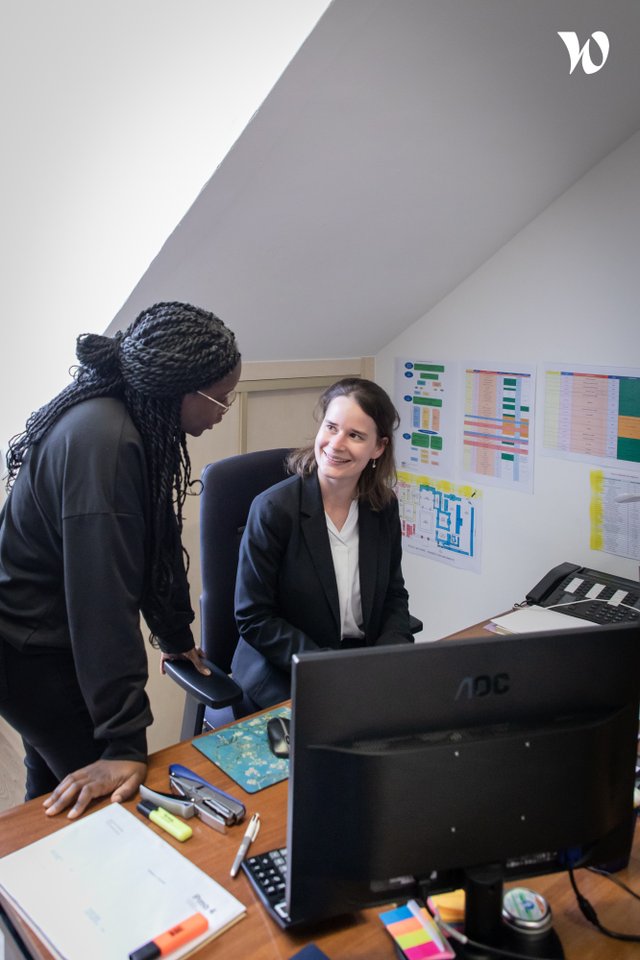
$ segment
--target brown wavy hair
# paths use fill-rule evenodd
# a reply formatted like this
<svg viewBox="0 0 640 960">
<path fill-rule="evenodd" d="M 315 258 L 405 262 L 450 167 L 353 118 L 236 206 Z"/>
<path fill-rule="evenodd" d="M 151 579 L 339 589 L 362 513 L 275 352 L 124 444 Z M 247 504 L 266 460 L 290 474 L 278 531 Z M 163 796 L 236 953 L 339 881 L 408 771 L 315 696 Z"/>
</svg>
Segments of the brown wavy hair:
<svg viewBox="0 0 640 960">
<path fill-rule="evenodd" d="M 385 507 L 395 495 L 393 488 L 396 482 L 396 474 L 393 435 L 399 424 L 399 415 L 388 394 L 377 384 L 370 380 L 352 377 L 340 380 L 328 387 L 321 395 L 315 409 L 315 418 L 318 423 L 322 423 L 329 405 L 335 398 L 343 396 L 353 399 L 375 423 L 378 441 L 386 438 L 387 442 L 382 453 L 375 462 L 376 466 L 370 461 L 361 474 L 357 486 L 359 498 L 367 501 L 373 510 L 379 510 Z M 290 472 L 306 478 L 318 470 L 313 443 L 293 451 L 286 461 Z"/>
</svg>

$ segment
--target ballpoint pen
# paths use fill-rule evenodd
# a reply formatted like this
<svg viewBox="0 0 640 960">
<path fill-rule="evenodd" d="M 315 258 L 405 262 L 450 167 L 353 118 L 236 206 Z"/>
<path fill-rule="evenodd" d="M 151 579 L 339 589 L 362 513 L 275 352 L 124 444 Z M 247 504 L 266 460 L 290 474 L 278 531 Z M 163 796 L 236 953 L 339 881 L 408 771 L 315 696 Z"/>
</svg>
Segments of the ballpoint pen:
<svg viewBox="0 0 640 960">
<path fill-rule="evenodd" d="M 230 877 L 235 877 L 237 874 L 250 845 L 256 837 L 260 828 L 260 818 L 258 813 L 254 813 L 250 820 L 232 865 L 230 872 Z"/>
</svg>

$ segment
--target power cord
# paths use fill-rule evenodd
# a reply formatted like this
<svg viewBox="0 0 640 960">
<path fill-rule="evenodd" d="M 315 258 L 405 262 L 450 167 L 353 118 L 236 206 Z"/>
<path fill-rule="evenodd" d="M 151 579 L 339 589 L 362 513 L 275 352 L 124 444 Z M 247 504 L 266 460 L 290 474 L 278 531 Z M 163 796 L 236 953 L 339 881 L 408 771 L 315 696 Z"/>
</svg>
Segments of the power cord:
<svg viewBox="0 0 640 960">
<path fill-rule="evenodd" d="M 438 927 L 444 936 L 457 941 L 463 945 L 472 947 L 475 950 L 480 950 L 491 955 L 508 958 L 511 960 L 531 960 L 531 954 L 527 955 L 486 944 L 481 943 L 468 937 L 459 930 L 442 919 L 437 907 L 429 897 L 425 902 L 426 907 Z M 537 960 L 554 960 L 554 958 L 537 957 Z"/>
<path fill-rule="evenodd" d="M 550 605 L 541 604 L 541 609 L 550 610 L 560 609 L 563 607 L 572 607 L 581 604 L 586 604 L 600 603 L 615 607 L 623 607 L 633 612 L 636 616 L 640 617 L 640 608 L 632 605 L 621 602 L 615 604 L 611 604 L 608 599 L 598 598 L 583 598 Z M 513 609 L 516 610 L 526 608 L 532 605 L 526 600 L 524 600 L 513 604 Z M 599 623 L 596 621 L 584 621 L 586 622 Z M 622 620 L 620 622 L 624 623 L 629 621 Z"/>
<path fill-rule="evenodd" d="M 602 868 L 594 866 L 586 867 L 588 871 L 603 877 L 615 884 L 636 899 L 640 900 L 640 894 L 633 890 L 629 885 L 625 883 L 618 877 Z"/>
<path fill-rule="evenodd" d="M 573 606 L 585 603 L 602 603 L 616 608 L 623 607 L 634 612 L 638 616 L 640 616 L 640 609 L 632 605 L 621 602 L 613 604 L 610 603 L 610 599 L 598 598 L 587 598 L 583 599 L 576 599 L 571 601 L 545 606 L 544 609 L 552 610 L 555 609 L 559 609 L 566 606 Z"/>
<path fill-rule="evenodd" d="M 463 945 L 468 945 L 477 950 L 487 951 L 501 957 L 505 957 L 511 960 L 531 960 L 526 955 L 480 943 L 469 938 L 455 927 L 443 920 L 436 905 L 431 898 L 425 898 L 425 904 L 427 909 L 444 936 L 457 941 Z M 601 923 L 594 907 L 578 889 L 573 868 L 569 868 L 568 872 L 571 884 L 575 894 L 578 905 L 584 917 L 604 935 L 611 938 L 627 942 L 640 942 L 640 935 L 628 934 L 610 930 Z M 640 895 L 625 883 L 607 871 L 597 867 L 587 867 L 588 870 L 614 883 L 634 898 L 640 900 Z"/>
<path fill-rule="evenodd" d="M 627 942 L 640 942 L 640 935 L 628 934 L 610 930 L 601 923 L 595 909 L 585 896 L 580 893 L 575 878 L 573 868 L 569 868 L 568 872 L 571 884 L 575 894 L 579 908 L 585 918 L 599 930 L 603 934 L 611 938 Z M 604 871 L 597 871 L 599 872 L 613 881 L 613 877 Z M 638 896 L 633 891 L 629 890 L 633 896 Z M 626 889 L 626 885 L 621 885 Z"/>
</svg>

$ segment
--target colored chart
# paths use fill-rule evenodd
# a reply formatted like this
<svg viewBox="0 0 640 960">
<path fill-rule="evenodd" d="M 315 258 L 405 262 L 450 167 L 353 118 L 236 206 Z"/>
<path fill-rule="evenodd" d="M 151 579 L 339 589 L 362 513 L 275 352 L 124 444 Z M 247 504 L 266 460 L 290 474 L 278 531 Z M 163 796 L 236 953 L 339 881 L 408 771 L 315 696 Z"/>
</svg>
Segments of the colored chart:
<svg viewBox="0 0 640 960">
<path fill-rule="evenodd" d="M 464 420 L 463 435 L 463 475 L 466 480 L 509 487 L 531 492 L 533 485 L 532 453 L 533 421 L 533 401 L 535 393 L 534 369 L 521 369 L 517 371 L 466 368 L 465 375 Z"/>
<path fill-rule="evenodd" d="M 620 461 L 640 463 L 640 371 L 625 371 L 596 367 L 567 370 L 557 366 L 545 369 L 544 393 L 545 397 L 543 443 L 543 450 L 546 454 L 575 459 L 584 459 L 611 465 Z"/>
<path fill-rule="evenodd" d="M 455 394 L 455 372 L 450 364 L 410 359 L 398 359 L 396 363 L 395 403 L 400 415 L 400 427 L 396 435 L 398 465 L 402 468 L 414 470 L 451 471 L 453 466 L 454 446 L 453 442 Z"/>
<path fill-rule="evenodd" d="M 590 510 L 591 528 L 590 543 L 591 549 L 633 559 L 640 560 L 640 476 L 613 471 L 591 470 L 591 497 Z"/>
<path fill-rule="evenodd" d="M 468 485 L 460 486 L 447 481 L 399 470 L 396 491 L 398 498 L 403 537 L 403 546 L 407 551 L 465 569 L 480 571 L 481 493 Z"/>
</svg>

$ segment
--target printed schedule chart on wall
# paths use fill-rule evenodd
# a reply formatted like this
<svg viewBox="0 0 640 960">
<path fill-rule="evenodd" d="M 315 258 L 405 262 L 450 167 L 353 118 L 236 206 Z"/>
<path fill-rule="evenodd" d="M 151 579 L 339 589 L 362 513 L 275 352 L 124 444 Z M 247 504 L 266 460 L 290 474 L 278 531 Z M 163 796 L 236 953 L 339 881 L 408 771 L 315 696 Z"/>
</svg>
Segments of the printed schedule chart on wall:
<svg viewBox="0 0 640 960">
<path fill-rule="evenodd" d="M 469 365 L 465 368 L 464 385 L 463 470 L 463 478 L 468 481 L 506 487 L 530 493 L 533 487 L 532 445 L 535 389 L 535 368 L 520 365 L 512 371 L 498 365 L 476 368 Z"/>
<path fill-rule="evenodd" d="M 457 383 L 456 367 L 448 363 L 415 359 L 401 358 L 396 360 L 395 383 L 395 404 L 400 417 L 400 427 L 396 435 L 397 464 L 402 468 L 440 473 L 453 470 L 455 447 L 455 410 Z"/>
<path fill-rule="evenodd" d="M 591 493 L 590 515 L 591 525 L 590 548 L 628 558 L 640 560 L 640 475 L 611 470 L 593 469 L 590 475 Z"/>
<path fill-rule="evenodd" d="M 620 462 L 640 463 L 640 371 L 620 368 L 590 367 L 570 368 L 557 364 L 547 364 L 544 373 L 544 423 L 542 451 L 546 454 L 571 459 L 589 460 L 606 466 Z"/>
</svg>

